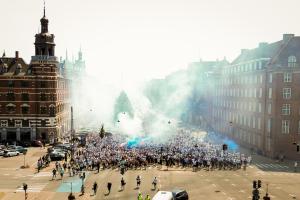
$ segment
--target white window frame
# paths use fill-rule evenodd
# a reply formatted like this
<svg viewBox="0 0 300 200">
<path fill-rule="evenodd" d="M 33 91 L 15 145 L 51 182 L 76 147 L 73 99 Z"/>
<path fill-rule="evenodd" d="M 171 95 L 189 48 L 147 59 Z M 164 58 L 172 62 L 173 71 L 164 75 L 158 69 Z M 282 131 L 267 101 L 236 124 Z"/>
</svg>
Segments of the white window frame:
<svg viewBox="0 0 300 200">
<path fill-rule="evenodd" d="M 285 73 L 284 74 L 283 82 L 288 83 L 292 82 L 292 73 L 287 72 Z"/>
<path fill-rule="evenodd" d="M 282 107 L 282 115 L 290 115 L 291 107 L 291 105 L 289 104 L 283 104 Z"/>
<path fill-rule="evenodd" d="M 268 98 L 271 99 L 272 99 L 272 88 L 269 88 L 268 91 Z"/>
<path fill-rule="evenodd" d="M 283 94 L 282 92 L 283 96 L 283 99 L 290 99 L 292 94 L 291 93 L 291 88 L 283 88 Z"/>
<path fill-rule="evenodd" d="M 290 121 L 288 120 L 282 120 L 282 133 L 285 134 L 289 134 L 290 130 Z"/>
</svg>

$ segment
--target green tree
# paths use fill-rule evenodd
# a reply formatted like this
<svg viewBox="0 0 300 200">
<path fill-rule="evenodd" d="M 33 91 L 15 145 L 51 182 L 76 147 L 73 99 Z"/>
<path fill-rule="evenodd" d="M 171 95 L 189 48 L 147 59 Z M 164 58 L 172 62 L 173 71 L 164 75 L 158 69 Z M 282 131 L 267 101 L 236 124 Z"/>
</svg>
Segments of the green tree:
<svg viewBox="0 0 300 200">
<path fill-rule="evenodd" d="M 104 125 L 102 123 L 101 128 L 99 135 L 101 139 L 102 138 L 106 135 L 105 134 Z"/>
</svg>

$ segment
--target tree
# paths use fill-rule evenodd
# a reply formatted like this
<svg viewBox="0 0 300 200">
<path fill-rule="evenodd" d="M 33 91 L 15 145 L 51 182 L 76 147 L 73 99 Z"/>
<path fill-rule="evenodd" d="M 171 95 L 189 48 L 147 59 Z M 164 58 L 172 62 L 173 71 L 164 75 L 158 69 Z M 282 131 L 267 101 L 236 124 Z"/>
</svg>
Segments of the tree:
<svg viewBox="0 0 300 200">
<path fill-rule="evenodd" d="M 101 139 L 102 138 L 106 135 L 105 134 L 104 125 L 102 123 L 101 128 L 99 135 Z"/>
</svg>

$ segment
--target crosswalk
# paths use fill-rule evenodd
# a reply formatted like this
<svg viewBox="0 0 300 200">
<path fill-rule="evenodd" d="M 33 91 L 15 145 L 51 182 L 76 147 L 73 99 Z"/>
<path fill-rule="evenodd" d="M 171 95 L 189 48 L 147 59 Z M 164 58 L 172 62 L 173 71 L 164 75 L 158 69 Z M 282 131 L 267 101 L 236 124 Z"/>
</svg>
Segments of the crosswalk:
<svg viewBox="0 0 300 200">
<path fill-rule="evenodd" d="M 27 192 L 40 192 L 45 188 L 48 183 L 34 183 L 32 184 L 28 184 L 28 187 Z M 19 186 L 16 190 L 16 192 L 24 192 L 23 187 L 24 186 Z"/>
<path fill-rule="evenodd" d="M 40 172 L 36 174 L 33 176 L 34 179 L 42 177 L 52 177 L 52 172 Z"/>
<path fill-rule="evenodd" d="M 253 168 L 253 165 L 261 169 L 268 169 L 272 170 L 270 169 L 277 170 L 289 170 L 289 167 L 285 165 L 276 164 L 266 163 L 255 163 L 251 166 L 249 167 L 252 168 Z"/>
</svg>

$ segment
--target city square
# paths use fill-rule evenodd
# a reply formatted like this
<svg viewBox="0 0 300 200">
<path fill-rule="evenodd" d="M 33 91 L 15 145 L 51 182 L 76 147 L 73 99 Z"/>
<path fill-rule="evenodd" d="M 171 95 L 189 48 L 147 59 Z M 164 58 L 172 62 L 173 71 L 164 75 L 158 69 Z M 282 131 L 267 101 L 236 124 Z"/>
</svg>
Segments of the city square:
<svg viewBox="0 0 300 200">
<path fill-rule="evenodd" d="M 300 199 L 300 30 L 298 25 L 300 1 L 292 0 L 281 1 L 265 0 L 192 1 L 178 0 L 149 1 L 145 0 L 92 0 L 85 2 L 78 0 L 36 0 L 24 1 L 0 0 L 2 25 L 0 36 L 0 49 L 4 50 L 0 58 L 0 200 L 135 200 L 199 200 L 203 199 L 218 200 L 277 200 Z"/>
</svg>

